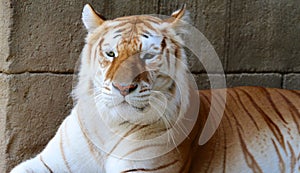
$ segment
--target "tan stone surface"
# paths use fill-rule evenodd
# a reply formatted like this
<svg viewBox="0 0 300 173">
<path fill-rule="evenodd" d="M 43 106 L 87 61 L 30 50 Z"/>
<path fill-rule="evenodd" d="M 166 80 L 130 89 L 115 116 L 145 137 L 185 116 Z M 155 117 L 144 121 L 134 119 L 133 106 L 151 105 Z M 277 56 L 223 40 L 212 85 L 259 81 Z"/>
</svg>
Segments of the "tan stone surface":
<svg viewBox="0 0 300 173">
<path fill-rule="evenodd" d="M 8 80 L 8 76 L 3 74 L 0 74 L 0 172 L 5 172 L 6 168 L 6 142 L 7 144 L 5 132 L 6 130 L 6 122 L 7 108 L 9 97 L 9 91 Z"/>
<path fill-rule="evenodd" d="M 9 61 L 8 60 L 10 53 L 9 43 L 10 35 L 12 20 L 12 9 L 10 6 L 10 0 L 0 0 L 0 42 L 1 40 L 0 49 L 0 72 L 3 71 L 7 70 L 9 65 Z"/>
<path fill-rule="evenodd" d="M 283 84 L 283 88 L 296 90 L 300 90 L 300 74 L 292 74 L 294 73 L 290 74 L 284 75 Z"/>
</svg>

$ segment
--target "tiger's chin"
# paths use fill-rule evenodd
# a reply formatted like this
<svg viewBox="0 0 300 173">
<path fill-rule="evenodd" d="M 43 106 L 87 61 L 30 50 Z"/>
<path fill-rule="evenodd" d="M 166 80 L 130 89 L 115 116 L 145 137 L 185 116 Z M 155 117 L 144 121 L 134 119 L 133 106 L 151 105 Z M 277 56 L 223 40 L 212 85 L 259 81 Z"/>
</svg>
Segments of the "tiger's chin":
<svg viewBox="0 0 300 173">
<path fill-rule="evenodd" d="M 147 113 L 151 108 L 150 104 L 149 103 L 149 102 L 141 104 L 135 104 L 129 103 L 125 101 L 123 101 L 123 102 L 113 107 L 110 108 L 115 109 L 113 108 L 118 109 L 125 109 L 129 111 L 129 112 L 133 112 L 136 111 L 138 113 Z"/>
<path fill-rule="evenodd" d="M 123 102 L 116 104 L 112 106 L 104 106 L 102 103 L 100 108 L 99 106 L 97 110 L 101 110 L 101 116 L 105 123 L 113 127 L 114 126 L 116 127 L 120 125 L 120 124 L 129 123 L 133 125 L 147 125 L 152 124 L 160 120 L 161 116 L 163 116 L 165 110 L 163 110 L 155 105 L 153 105 L 150 101 L 148 102 L 136 104 L 130 103 L 124 100 Z"/>
<path fill-rule="evenodd" d="M 123 120 L 123 122 L 128 122 L 132 124 L 141 125 L 146 125 L 154 123 L 159 120 L 162 115 L 159 114 L 149 103 L 143 106 L 130 104 L 128 103 L 123 103 L 114 108 L 118 113 L 119 114 L 117 116 L 121 117 Z"/>
<path fill-rule="evenodd" d="M 137 111 L 137 112 L 144 113 L 148 112 L 150 110 L 150 106 L 148 103 L 147 105 L 140 107 L 138 107 L 134 105 L 130 105 L 133 109 Z"/>
</svg>

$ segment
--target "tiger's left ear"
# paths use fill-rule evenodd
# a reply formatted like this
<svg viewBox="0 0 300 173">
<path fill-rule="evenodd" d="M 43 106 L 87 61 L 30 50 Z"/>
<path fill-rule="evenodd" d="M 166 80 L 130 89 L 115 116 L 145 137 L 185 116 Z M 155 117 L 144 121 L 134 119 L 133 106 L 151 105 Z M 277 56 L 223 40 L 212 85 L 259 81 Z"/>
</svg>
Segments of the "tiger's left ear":
<svg viewBox="0 0 300 173">
<path fill-rule="evenodd" d="M 186 4 L 183 4 L 182 8 L 172 13 L 171 17 L 166 19 L 165 18 L 165 22 L 167 22 L 171 24 L 175 24 L 179 22 L 181 20 L 188 22 L 189 20 L 189 14 L 186 10 Z"/>
<path fill-rule="evenodd" d="M 86 4 L 83 9 L 82 16 L 82 20 L 85 26 L 89 33 L 90 32 L 91 32 L 98 27 L 105 21 L 89 4 Z"/>
</svg>

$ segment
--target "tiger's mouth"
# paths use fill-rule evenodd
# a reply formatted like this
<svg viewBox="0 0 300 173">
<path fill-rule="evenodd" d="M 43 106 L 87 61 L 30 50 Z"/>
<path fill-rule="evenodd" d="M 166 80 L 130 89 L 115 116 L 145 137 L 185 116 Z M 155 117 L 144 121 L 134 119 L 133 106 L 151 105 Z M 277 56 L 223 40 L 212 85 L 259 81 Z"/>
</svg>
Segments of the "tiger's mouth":
<svg viewBox="0 0 300 173">
<path fill-rule="evenodd" d="M 150 104 L 148 104 L 142 107 L 138 107 L 131 105 L 131 106 L 139 112 L 147 112 L 145 111 L 149 110 L 150 106 Z"/>
<path fill-rule="evenodd" d="M 145 104 L 142 106 L 140 106 L 128 103 L 125 99 L 124 101 L 119 104 L 119 106 L 125 106 L 133 108 L 134 110 L 141 113 L 146 112 L 151 108 L 149 107 L 151 107 L 149 103 Z"/>
</svg>

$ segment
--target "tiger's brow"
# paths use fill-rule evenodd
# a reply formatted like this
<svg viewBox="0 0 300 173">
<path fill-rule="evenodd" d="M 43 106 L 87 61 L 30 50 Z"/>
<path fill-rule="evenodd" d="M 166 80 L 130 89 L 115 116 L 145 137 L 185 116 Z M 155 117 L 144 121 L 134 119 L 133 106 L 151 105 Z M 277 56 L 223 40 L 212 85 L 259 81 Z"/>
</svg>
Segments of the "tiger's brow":
<svg viewBox="0 0 300 173">
<path fill-rule="evenodd" d="M 118 34 L 113 37 L 114 39 L 122 35 L 120 34 Z"/>
<path fill-rule="evenodd" d="M 123 29 L 119 29 L 114 32 L 114 34 L 120 33 L 124 31 L 125 29 L 124 27 Z"/>
<path fill-rule="evenodd" d="M 149 32 L 144 30 L 142 34 L 140 35 L 146 34 L 152 37 L 153 35 Z"/>
</svg>

